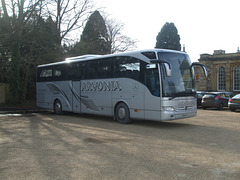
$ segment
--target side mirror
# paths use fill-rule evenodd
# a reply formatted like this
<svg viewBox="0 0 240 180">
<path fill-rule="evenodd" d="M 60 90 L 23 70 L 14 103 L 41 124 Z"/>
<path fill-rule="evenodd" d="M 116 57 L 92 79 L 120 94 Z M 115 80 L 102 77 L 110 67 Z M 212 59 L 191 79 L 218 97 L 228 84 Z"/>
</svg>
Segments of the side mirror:
<svg viewBox="0 0 240 180">
<path fill-rule="evenodd" d="M 171 75 L 171 69 L 170 64 L 166 63 L 163 63 L 163 64 L 165 68 L 167 77 L 170 77 Z"/>
<path fill-rule="evenodd" d="M 198 63 L 192 63 L 191 67 L 195 67 L 198 66 L 202 67 L 205 77 L 209 76 L 208 75 L 207 70 L 205 65 Z"/>
</svg>

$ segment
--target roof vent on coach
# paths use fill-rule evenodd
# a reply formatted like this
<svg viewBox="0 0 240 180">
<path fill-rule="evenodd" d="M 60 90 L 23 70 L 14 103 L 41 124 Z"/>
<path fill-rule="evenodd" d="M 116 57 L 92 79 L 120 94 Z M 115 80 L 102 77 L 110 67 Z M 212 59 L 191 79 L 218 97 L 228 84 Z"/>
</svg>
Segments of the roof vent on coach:
<svg viewBox="0 0 240 180">
<path fill-rule="evenodd" d="M 158 59 L 156 57 L 156 53 L 153 51 L 148 51 L 140 53 L 150 59 Z"/>
</svg>

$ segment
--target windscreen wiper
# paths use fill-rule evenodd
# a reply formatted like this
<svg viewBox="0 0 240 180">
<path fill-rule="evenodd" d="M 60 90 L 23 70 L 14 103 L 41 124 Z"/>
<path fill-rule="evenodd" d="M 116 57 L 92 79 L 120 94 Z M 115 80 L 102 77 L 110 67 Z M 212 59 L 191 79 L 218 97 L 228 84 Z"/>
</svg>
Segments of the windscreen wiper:
<svg viewBox="0 0 240 180">
<path fill-rule="evenodd" d="M 194 96 L 194 95 L 193 91 L 192 93 L 183 91 L 184 92 L 180 92 L 175 94 L 168 99 L 171 100 L 177 97 L 186 96 Z"/>
</svg>

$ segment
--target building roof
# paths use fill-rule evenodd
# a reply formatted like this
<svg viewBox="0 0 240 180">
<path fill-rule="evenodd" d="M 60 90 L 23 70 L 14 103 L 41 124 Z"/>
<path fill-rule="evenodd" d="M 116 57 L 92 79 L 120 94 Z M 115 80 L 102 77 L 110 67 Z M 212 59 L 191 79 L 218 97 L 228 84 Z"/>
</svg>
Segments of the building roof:
<svg viewBox="0 0 240 180">
<path fill-rule="evenodd" d="M 239 51 L 235 53 L 228 53 L 226 54 L 224 50 L 215 50 L 213 54 L 212 55 L 210 54 L 201 54 L 200 57 L 199 61 L 214 61 L 219 60 L 217 61 L 226 60 L 240 60 L 240 53 Z"/>
</svg>

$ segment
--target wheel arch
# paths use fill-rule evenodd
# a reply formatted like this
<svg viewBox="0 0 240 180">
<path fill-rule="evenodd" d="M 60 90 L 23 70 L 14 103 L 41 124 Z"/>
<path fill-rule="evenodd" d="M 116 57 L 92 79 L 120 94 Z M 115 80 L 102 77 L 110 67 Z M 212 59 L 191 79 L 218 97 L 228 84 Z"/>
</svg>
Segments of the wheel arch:
<svg viewBox="0 0 240 180">
<path fill-rule="evenodd" d="M 130 115 L 131 118 L 131 113 L 129 104 L 124 100 L 120 100 L 116 102 L 114 106 L 114 110 L 113 114 L 114 116 L 118 105 L 121 103 L 122 103 L 126 104 L 129 109 L 130 113 L 129 111 Z"/>
<path fill-rule="evenodd" d="M 62 105 L 62 102 L 60 98 L 56 97 L 55 97 L 53 101 L 53 110 L 56 102 L 56 101 L 60 101 Z"/>
<path fill-rule="evenodd" d="M 128 124 L 132 122 L 131 113 L 128 103 L 127 103 L 124 101 L 119 101 L 115 104 L 114 109 L 114 120 L 115 120 L 122 124 Z"/>
</svg>

